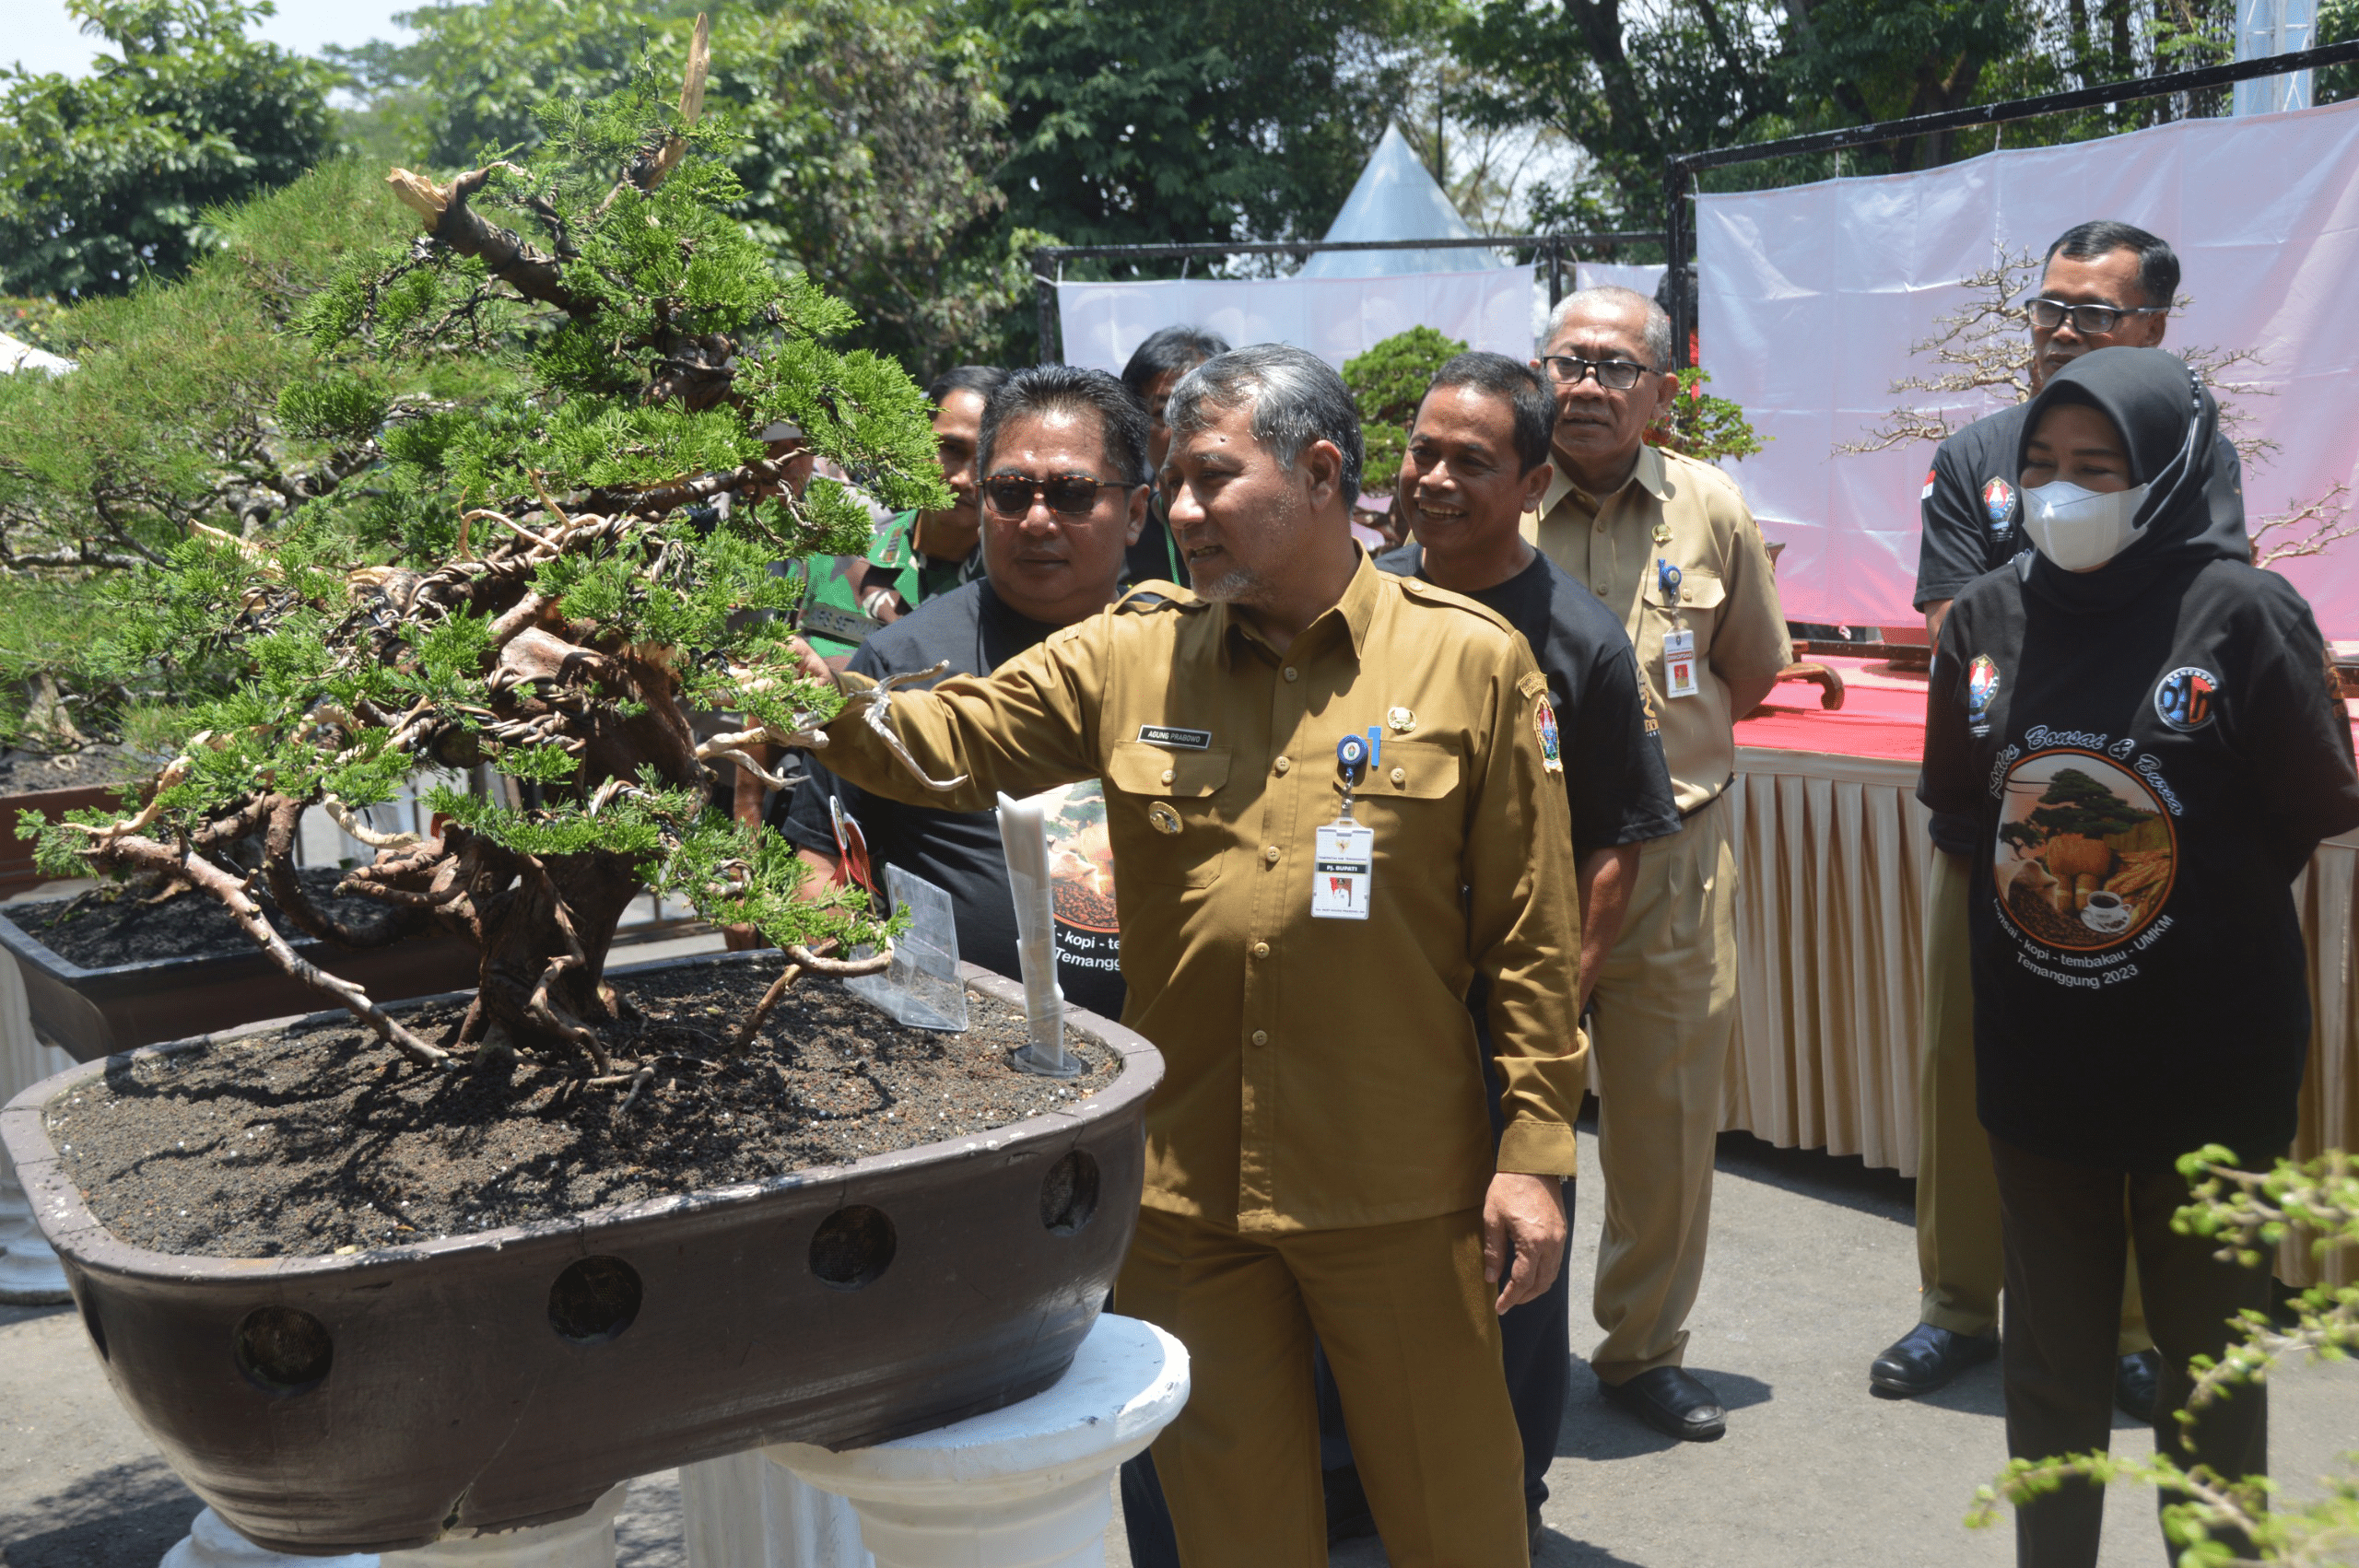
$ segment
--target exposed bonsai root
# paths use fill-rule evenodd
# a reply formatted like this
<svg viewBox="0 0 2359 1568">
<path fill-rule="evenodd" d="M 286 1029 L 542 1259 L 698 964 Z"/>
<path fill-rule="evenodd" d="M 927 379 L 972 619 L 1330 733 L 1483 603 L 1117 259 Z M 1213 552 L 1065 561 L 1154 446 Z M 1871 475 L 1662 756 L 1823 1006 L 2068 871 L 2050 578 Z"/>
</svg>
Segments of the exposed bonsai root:
<svg viewBox="0 0 2359 1568">
<path fill-rule="evenodd" d="M 297 954 L 271 926 L 242 881 L 203 860 L 152 840 L 135 837 L 112 841 L 106 852 L 112 858 L 147 869 L 183 877 L 221 901 L 243 930 L 287 973 L 298 980 L 334 998 L 387 1043 L 417 1066 L 439 1066 L 450 1060 L 448 1053 L 422 1040 L 381 1010 L 359 986 L 315 966 Z"/>
<path fill-rule="evenodd" d="M 790 961 L 745 1019 L 723 1053 L 724 1059 L 733 1059 L 741 1055 L 749 1047 L 778 1002 L 804 971 L 800 964 Z"/>
</svg>

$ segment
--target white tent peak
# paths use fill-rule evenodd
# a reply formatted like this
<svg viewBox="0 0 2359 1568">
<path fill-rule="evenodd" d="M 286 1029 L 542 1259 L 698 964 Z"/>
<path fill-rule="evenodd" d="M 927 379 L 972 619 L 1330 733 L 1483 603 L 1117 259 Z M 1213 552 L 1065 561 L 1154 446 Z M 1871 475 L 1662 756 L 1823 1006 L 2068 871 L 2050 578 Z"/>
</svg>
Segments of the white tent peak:
<svg viewBox="0 0 2359 1568">
<path fill-rule="evenodd" d="M 1475 233 L 1410 146 L 1396 124 L 1390 124 L 1325 237 L 1329 242 L 1475 237 Z M 1346 278 L 1496 268 L 1505 264 L 1496 252 L 1479 248 L 1316 252 L 1297 275 L 1307 278 Z"/>
</svg>

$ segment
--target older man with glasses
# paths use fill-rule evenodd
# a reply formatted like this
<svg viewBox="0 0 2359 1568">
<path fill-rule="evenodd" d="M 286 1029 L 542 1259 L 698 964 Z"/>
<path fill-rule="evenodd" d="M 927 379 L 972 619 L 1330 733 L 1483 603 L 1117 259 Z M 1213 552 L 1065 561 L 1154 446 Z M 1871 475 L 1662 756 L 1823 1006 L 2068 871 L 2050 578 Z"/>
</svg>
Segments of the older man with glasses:
<svg viewBox="0 0 2359 1568">
<path fill-rule="evenodd" d="M 1920 1322 L 1871 1363 L 1870 1387 L 1887 1398 L 1932 1393 L 1966 1368 L 1995 1357 L 2002 1266 L 1998 1191 L 1987 1138 L 1978 1115 L 1967 939 L 1969 857 L 1990 847 L 1975 843 L 1971 820 L 1935 813 L 1929 828 L 1935 846 L 1925 926 L 1924 1042 L 1920 1057 L 1917 1235 L 1920 1270 Z M 2107 348 L 2160 345 L 2177 288 L 2180 264 L 2166 241 L 2128 223 L 2100 220 L 2077 225 L 2050 244 L 2037 295 L 2026 303 L 2030 342 L 2029 391 L 2035 393 L 2074 358 Z M 2005 566 L 2026 549 L 2017 466 L 2026 404 L 1988 415 L 1953 435 L 1938 448 L 1921 493 L 1922 540 L 1915 603 L 1936 642 L 1952 601 L 1973 579 Z M 2150 1420 L 2160 1365 L 2145 1324 L 2134 1270 L 2128 1272 L 2118 1346 L 2117 1401 L 2127 1414 Z M 2241 464 L 2224 436 L 2215 452 L 2210 497 L 2214 515 L 2242 517 Z"/>
<path fill-rule="evenodd" d="M 1658 1430 L 1685 1441 L 1722 1436 L 1726 1415 L 1712 1389 L 1683 1366 L 1688 1338 L 1684 1325 L 1701 1281 L 1736 974 L 1734 834 L 1726 791 L 1734 775 L 1733 725 L 1768 693 L 1791 653 L 1765 544 L 1734 484 L 1717 469 L 1647 444 L 1644 435 L 1677 395 L 1668 316 L 1649 298 L 1625 288 L 1598 287 L 1570 295 L 1551 316 L 1541 368 L 1555 389 L 1554 471 L 1530 527 L 1539 550 L 1600 599 L 1628 634 L 1661 733 L 1681 826 L 1649 846 L 1638 865 L 1621 935 L 1596 975 L 1591 1037 L 1601 1101 L 1599 1160 L 1606 1199 L 1592 1311 L 1605 1334 L 1590 1359 L 1606 1398 Z"/>
</svg>

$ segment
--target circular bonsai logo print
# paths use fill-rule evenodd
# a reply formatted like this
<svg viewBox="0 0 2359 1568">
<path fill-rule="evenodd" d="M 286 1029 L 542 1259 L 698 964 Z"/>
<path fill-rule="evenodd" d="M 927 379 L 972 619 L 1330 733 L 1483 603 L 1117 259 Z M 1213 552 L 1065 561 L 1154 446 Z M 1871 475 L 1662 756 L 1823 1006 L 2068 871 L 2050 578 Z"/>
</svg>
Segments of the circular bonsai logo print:
<svg viewBox="0 0 2359 1568">
<path fill-rule="evenodd" d="M 2203 728 L 2213 720 L 2220 699 L 2220 681 L 2214 673 L 2200 667 L 2188 666 L 2172 671 L 2157 685 L 2154 699 L 2157 716 L 2172 730 L 2188 733 Z"/>
<path fill-rule="evenodd" d="M 2009 771 L 1994 850 L 1994 880 L 2001 908 L 2023 935 L 2051 948 L 2091 951 L 2114 947 L 2133 938 L 2161 913 L 2175 878 L 2175 828 L 2157 799 L 2142 780 L 2095 752 L 2059 750 L 2036 753 Z"/>
</svg>

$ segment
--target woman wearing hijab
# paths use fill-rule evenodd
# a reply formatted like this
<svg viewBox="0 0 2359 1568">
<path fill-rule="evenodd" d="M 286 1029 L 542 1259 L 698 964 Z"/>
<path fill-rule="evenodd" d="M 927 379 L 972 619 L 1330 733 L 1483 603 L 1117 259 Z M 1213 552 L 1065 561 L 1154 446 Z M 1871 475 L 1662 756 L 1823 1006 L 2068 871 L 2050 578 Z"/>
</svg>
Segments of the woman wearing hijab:
<svg viewBox="0 0 2359 1568">
<path fill-rule="evenodd" d="M 2269 1305 L 2270 1272 L 2217 1260 L 2207 1238 L 2174 1234 L 2170 1218 L 2189 1198 L 2176 1158 L 2212 1142 L 2261 1169 L 2291 1144 L 2310 1026 L 2306 960 L 2289 885 L 2321 838 L 2359 825 L 2351 733 L 2310 610 L 2289 582 L 2253 567 L 2235 499 L 2207 500 L 2219 415 L 2183 361 L 2157 348 L 2110 348 L 2086 355 L 2052 379 L 2030 407 L 2020 459 L 2025 527 L 2035 550 L 1970 585 L 1954 603 L 1931 672 L 1921 801 L 1979 821 L 1971 930 L 1978 1103 L 2000 1185 L 2004 1260 L 2003 1377 L 2010 1452 L 2033 1459 L 2107 1448 L 2124 1253 L 2134 1253 L 2150 1326 L 2165 1362 L 2154 1424 L 2160 1450 L 2233 1480 L 2266 1469 L 2265 1392 L 2243 1389 L 2181 1428 L 2191 1356 L 2221 1353 L 2238 1311 Z M 2027 1568 L 2085 1568 L 2097 1561 L 2102 1492 L 2076 1482 L 2017 1510 L 2018 1562 Z"/>
</svg>

